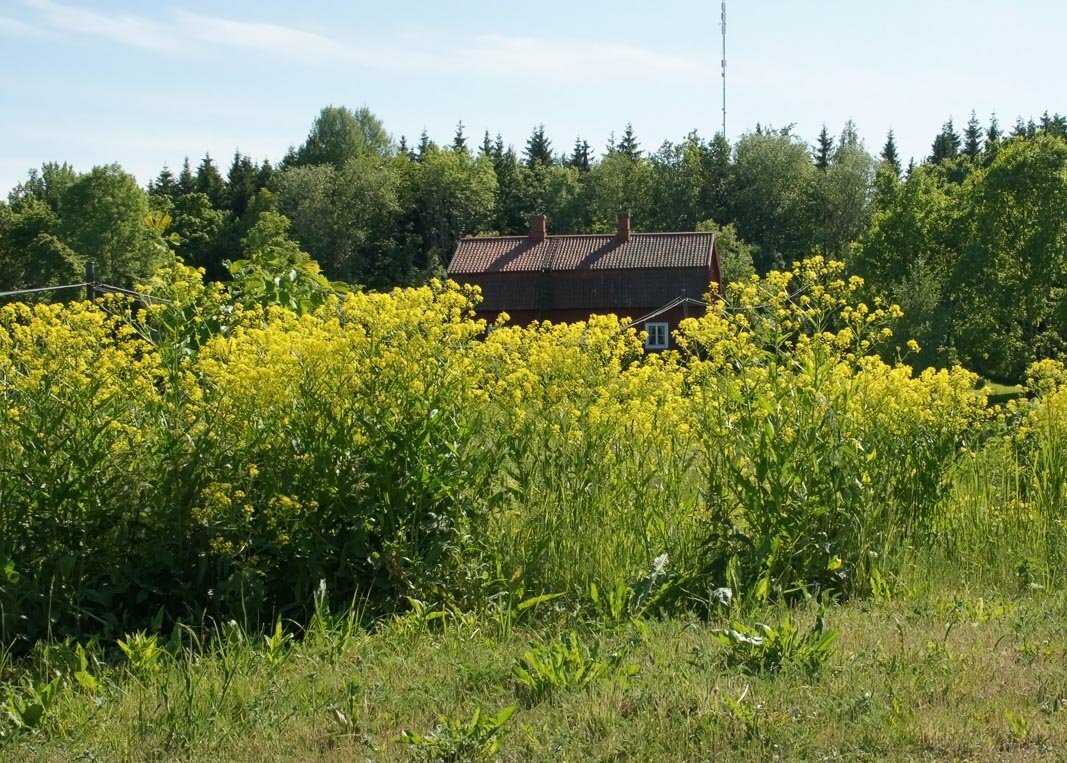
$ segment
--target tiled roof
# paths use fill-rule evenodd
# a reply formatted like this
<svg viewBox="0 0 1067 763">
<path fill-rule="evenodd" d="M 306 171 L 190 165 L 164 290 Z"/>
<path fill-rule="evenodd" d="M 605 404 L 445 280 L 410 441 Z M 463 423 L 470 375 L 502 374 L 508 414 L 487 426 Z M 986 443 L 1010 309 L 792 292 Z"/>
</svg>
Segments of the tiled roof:
<svg viewBox="0 0 1067 763">
<path fill-rule="evenodd" d="M 461 239 L 448 269 L 448 275 L 488 273 L 558 271 L 707 268 L 711 266 L 715 235 L 711 233 L 634 233 L 627 242 L 621 242 L 615 234 L 551 236 L 538 243 L 525 236 Z"/>
</svg>

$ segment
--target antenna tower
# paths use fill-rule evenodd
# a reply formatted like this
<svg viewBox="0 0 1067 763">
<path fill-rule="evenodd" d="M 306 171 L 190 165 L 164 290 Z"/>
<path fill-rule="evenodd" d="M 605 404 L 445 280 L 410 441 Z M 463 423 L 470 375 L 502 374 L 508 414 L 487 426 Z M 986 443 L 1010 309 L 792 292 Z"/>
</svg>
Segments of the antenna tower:
<svg viewBox="0 0 1067 763">
<path fill-rule="evenodd" d="M 726 0 L 722 0 L 721 9 L 722 54 L 721 64 L 722 70 L 722 134 L 725 140 L 727 136 L 726 129 L 727 100 L 726 79 L 727 68 L 726 47 L 727 14 L 726 16 Z"/>
</svg>

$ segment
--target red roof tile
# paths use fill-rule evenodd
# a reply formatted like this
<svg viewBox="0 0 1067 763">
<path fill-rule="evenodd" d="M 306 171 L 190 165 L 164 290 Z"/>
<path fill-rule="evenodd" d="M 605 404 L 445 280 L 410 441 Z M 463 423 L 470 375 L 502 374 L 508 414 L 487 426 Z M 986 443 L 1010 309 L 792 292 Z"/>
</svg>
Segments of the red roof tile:
<svg viewBox="0 0 1067 763">
<path fill-rule="evenodd" d="M 448 275 L 487 273 L 557 271 L 711 268 L 715 236 L 711 233 L 639 233 L 631 235 L 629 241 L 621 242 L 614 234 L 552 236 L 539 243 L 524 236 L 484 238 L 465 238 L 460 241 L 448 269 Z"/>
</svg>

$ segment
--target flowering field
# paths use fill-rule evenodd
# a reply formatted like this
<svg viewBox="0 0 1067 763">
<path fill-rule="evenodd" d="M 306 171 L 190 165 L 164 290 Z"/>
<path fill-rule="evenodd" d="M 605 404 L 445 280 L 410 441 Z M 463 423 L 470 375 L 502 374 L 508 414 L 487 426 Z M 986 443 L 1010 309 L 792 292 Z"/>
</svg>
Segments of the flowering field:
<svg viewBox="0 0 1067 763">
<path fill-rule="evenodd" d="M 606 316 L 583 324 L 488 327 L 472 316 L 474 295 L 450 283 L 376 294 L 332 295 L 282 306 L 235 299 L 177 264 L 146 287 L 161 300 L 143 311 L 119 300 L 0 308 L 0 641 L 18 656 L 48 639 L 131 638 L 125 634 L 235 619 L 252 632 L 284 622 L 299 632 L 324 611 L 357 611 L 367 620 L 388 615 L 586 610 L 710 618 L 803 601 L 894 600 L 917 574 L 947 565 L 973 583 L 1014 578 L 1033 588 L 1062 585 L 1067 454 L 1067 371 L 1052 361 L 1032 368 L 1031 397 L 1002 409 L 989 407 L 972 374 L 961 369 L 915 373 L 900 358 L 911 350 L 891 332 L 897 308 L 861 302 L 862 282 L 819 258 L 733 286 L 707 315 L 682 326 L 677 353 L 645 355 L 639 333 Z"/>
</svg>

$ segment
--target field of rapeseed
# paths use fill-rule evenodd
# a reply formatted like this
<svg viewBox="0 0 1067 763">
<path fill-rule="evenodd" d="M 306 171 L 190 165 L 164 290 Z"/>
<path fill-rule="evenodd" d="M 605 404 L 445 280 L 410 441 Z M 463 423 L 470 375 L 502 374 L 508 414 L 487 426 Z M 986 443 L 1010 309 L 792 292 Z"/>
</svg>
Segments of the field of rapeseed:
<svg viewBox="0 0 1067 763">
<path fill-rule="evenodd" d="M 950 567 L 972 582 L 1010 578 L 1034 590 L 1063 584 L 1067 451 L 1067 370 L 1052 361 L 1031 368 L 1031 396 L 1002 408 L 988 406 L 973 374 L 959 368 L 915 374 L 906 364 L 909 342 L 893 335 L 896 307 L 861 301 L 862 285 L 838 264 L 814 258 L 785 271 L 733 285 L 706 315 L 683 324 L 676 352 L 645 355 L 639 333 L 609 316 L 574 325 L 489 326 L 474 317 L 475 294 L 445 282 L 383 294 L 314 294 L 306 300 L 242 299 L 176 263 L 144 288 L 160 299 L 145 309 L 114 297 L 95 302 L 0 308 L 0 644 L 15 663 L 51 643 L 115 642 L 142 677 L 164 647 L 152 634 L 207 627 L 233 621 L 246 633 L 265 632 L 282 655 L 294 633 L 311 634 L 325 611 L 358 613 L 356 628 L 390 616 L 406 623 L 488 616 L 506 637 L 513 622 L 538 612 L 600 612 L 608 620 L 739 617 L 771 606 L 900 599 L 921 572 Z M 564 637 L 518 659 L 518 696 L 533 705 L 553 687 L 604 679 L 626 684 L 627 666 Z M 819 616 L 810 633 L 786 620 L 762 630 L 724 629 L 720 635 L 735 668 L 760 673 L 786 659 L 818 666 L 831 646 Z M 0 742 L 42 722 L 47 691 L 97 691 L 82 646 L 80 667 L 23 685 L 0 659 L 0 680 L 9 679 Z M 495 751 L 492 718 L 447 731 Z M 412 749 L 430 750 L 440 737 L 407 736 Z M 746 648 L 781 643 L 779 658 Z"/>
</svg>

